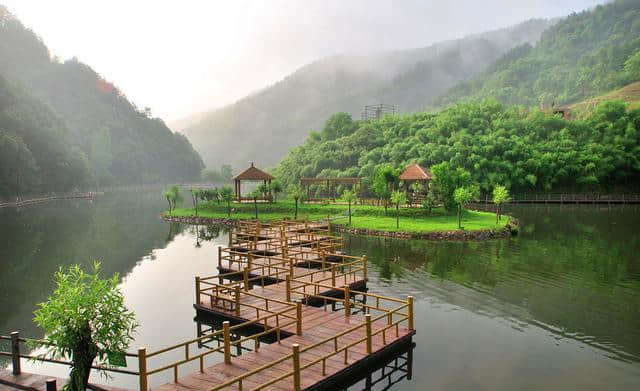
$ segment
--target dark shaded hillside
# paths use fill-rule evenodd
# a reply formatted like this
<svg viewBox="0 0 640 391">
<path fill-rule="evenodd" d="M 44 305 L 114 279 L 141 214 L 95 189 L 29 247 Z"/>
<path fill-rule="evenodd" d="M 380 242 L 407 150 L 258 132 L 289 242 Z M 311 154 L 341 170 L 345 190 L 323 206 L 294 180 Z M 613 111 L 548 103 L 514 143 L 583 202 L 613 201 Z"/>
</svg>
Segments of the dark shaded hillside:
<svg viewBox="0 0 640 391">
<path fill-rule="evenodd" d="M 312 130 L 319 129 L 331 114 L 338 111 L 350 112 L 356 118 L 366 104 L 385 102 L 398 105 L 399 111 L 406 112 L 421 110 L 429 106 L 432 100 L 460 81 L 476 75 L 509 49 L 526 42 L 535 42 L 551 21 L 532 20 L 513 27 L 412 50 L 361 54 L 346 54 L 320 60 L 302 68 L 274 85 L 221 109 L 213 111 L 183 130 L 210 167 L 230 162 L 235 167 L 242 167 L 250 161 L 258 161 L 262 167 L 274 164 L 292 147 L 302 142 Z"/>
<path fill-rule="evenodd" d="M 640 2 L 636 0 L 618 0 L 588 11 L 570 15 L 545 31 L 536 47 L 525 44 L 511 50 L 482 74 L 470 80 L 461 83 L 453 88 L 436 102 L 441 105 L 455 103 L 464 98 L 494 97 L 506 104 L 542 105 L 549 107 L 554 104 L 572 103 L 610 91 L 637 79 L 624 69 L 626 62 L 640 50 Z"/>
<path fill-rule="evenodd" d="M 72 145 L 85 156 L 91 177 L 87 182 L 100 185 L 176 181 L 199 178 L 203 165 L 201 159 L 184 136 L 173 133 L 159 118 L 150 118 L 147 112 L 136 109 L 121 91 L 105 80 L 88 66 L 73 59 L 63 63 L 51 58 L 47 47 L 33 32 L 27 29 L 4 8 L 0 5 L 0 74 L 12 84 L 20 84 L 20 88 L 49 106 L 49 111 L 55 114 L 68 130 L 70 137 L 61 141 Z M 4 129 L 16 133 L 15 129 Z M 25 121 L 31 120 L 27 114 Z"/>
</svg>

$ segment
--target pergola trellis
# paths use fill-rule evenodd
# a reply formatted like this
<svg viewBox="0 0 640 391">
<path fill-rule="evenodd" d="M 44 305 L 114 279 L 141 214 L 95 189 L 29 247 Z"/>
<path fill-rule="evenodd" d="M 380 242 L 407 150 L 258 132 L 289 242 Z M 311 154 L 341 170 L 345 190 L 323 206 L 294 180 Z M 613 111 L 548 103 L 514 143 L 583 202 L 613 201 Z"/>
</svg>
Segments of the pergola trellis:
<svg viewBox="0 0 640 391">
<path fill-rule="evenodd" d="M 334 198 L 332 190 L 338 185 L 351 185 L 355 188 L 361 184 L 361 178 L 351 177 L 329 177 L 325 178 L 301 178 L 300 183 L 302 187 L 306 186 L 307 190 L 307 200 L 313 200 L 310 196 L 310 185 L 326 185 L 327 191 L 327 198 Z"/>
<path fill-rule="evenodd" d="M 241 187 L 241 182 L 244 181 L 262 181 L 266 185 L 270 185 L 274 177 L 267 173 L 255 167 L 252 161 L 250 167 L 241 173 L 233 177 L 234 182 L 235 186 L 235 195 L 238 202 L 242 202 Z M 265 196 L 266 199 L 266 193 Z"/>
</svg>

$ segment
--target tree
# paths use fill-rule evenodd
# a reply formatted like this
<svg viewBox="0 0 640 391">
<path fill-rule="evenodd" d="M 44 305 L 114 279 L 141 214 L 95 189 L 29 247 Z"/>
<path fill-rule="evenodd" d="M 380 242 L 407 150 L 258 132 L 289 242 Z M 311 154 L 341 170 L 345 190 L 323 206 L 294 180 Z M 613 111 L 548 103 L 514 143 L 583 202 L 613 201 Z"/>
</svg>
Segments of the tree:
<svg viewBox="0 0 640 391">
<path fill-rule="evenodd" d="M 351 204 L 357 199 L 356 194 L 354 191 L 350 190 L 345 190 L 342 194 L 342 199 L 348 203 L 348 205 L 349 225 L 351 225 L 352 221 Z"/>
<path fill-rule="evenodd" d="M 303 199 L 305 195 L 304 190 L 299 186 L 291 184 L 287 189 L 287 192 L 290 197 L 294 199 L 295 205 L 295 210 L 294 219 L 296 219 L 297 221 L 298 211 L 298 201 Z"/>
<path fill-rule="evenodd" d="M 228 217 L 230 217 L 231 209 L 231 202 L 232 202 L 234 198 L 234 194 L 233 189 L 229 186 L 225 186 L 221 189 L 220 193 L 221 197 L 227 204 Z"/>
<path fill-rule="evenodd" d="M 399 190 L 392 192 L 391 198 L 392 202 L 396 205 L 396 227 L 398 230 L 399 226 L 399 215 L 400 205 L 403 205 L 407 203 L 407 197 L 406 193 L 400 190 Z"/>
<path fill-rule="evenodd" d="M 192 198 L 193 204 L 195 208 L 195 213 L 197 217 L 198 214 L 198 200 L 202 197 L 203 193 L 204 192 L 200 189 L 196 189 L 192 188 L 190 191 Z"/>
<path fill-rule="evenodd" d="M 494 187 L 493 194 L 493 201 L 496 206 L 496 225 L 501 217 L 501 212 L 502 204 L 506 203 L 510 201 L 510 197 L 509 192 L 507 188 L 503 186 L 498 185 Z"/>
<path fill-rule="evenodd" d="M 626 73 L 629 80 L 633 81 L 640 80 L 640 50 L 638 50 L 626 60 L 624 64 L 624 69 Z"/>
<path fill-rule="evenodd" d="M 372 185 L 372 189 L 375 195 L 380 199 L 384 200 L 385 216 L 387 212 L 388 200 L 394 187 L 398 180 L 398 172 L 391 164 L 382 164 L 377 166 L 373 176 Z"/>
<path fill-rule="evenodd" d="M 461 212 L 463 207 L 471 201 L 474 197 L 474 190 L 470 187 L 460 187 L 455 190 L 453 195 L 454 201 L 458 208 L 458 228 L 462 228 L 461 225 Z"/>
<path fill-rule="evenodd" d="M 436 205 L 437 201 L 435 194 L 433 191 L 429 191 L 423 200 L 422 207 L 428 211 L 428 214 L 431 214 L 432 210 Z"/>
<path fill-rule="evenodd" d="M 471 185 L 472 176 L 469 172 L 459 167 L 454 169 L 447 161 L 431 166 L 431 170 L 434 177 L 432 181 L 432 190 L 437 192 L 441 196 L 444 206 L 447 211 L 451 211 L 455 209 L 457 205 L 454 197 L 454 193 L 457 188 L 465 187 Z"/>
<path fill-rule="evenodd" d="M 163 191 L 163 195 L 167 200 L 169 204 L 169 213 L 171 214 L 172 209 L 175 210 L 175 208 L 183 203 L 184 199 L 182 195 L 178 186 L 174 185 L 169 188 Z"/>
<path fill-rule="evenodd" d="M 38 304 L 38 308 L 34 313 L 34 323 L 44 331 L 46 354 L 53 359 L 72 358 L 70 381 L 67 387 L 73 391 L 84 391 L 87 387 L 92 364 L 97 357 L 99 365 L 108 365 L 109 356 L 122 353 L 127 349 L 137 326 L 134 313 L 126 308 L 123 295 L 118 286 L 118 276 L 117 272 L 109 279 L 100 279 L 100 263 L 95 261 L 92 273 L 85 273 L 78 265 L 70 266 L 66 273 L 61 267 L 54 275 L 55 291 L 45 302 Z"/>
<path fill-rule="evenodd" d="M 274 198 L 274 202 L 277 202 L 277 195 L 281 193 L 282 193 L 283 189 L 282 184 L 278 181 L 276 180 L 271 183 L 270 189 L 273 194 Z"/>
<path fill-rule="evenodd" d="M 220 169 L 220 174 L 224 180 L 228 181 L 231 180 L 232 176 L 232 166 L 229 164 L 223 164 Z"/>
<path fill-rule="evenodd" d="M 267 199 L 270 192 L 271 191 L 270 186 L 264 183 L 262 183 L 257 186 L 256 191 L 257 191 L 263 195 L 259 196 L 260 197 L 264 197 L 264 199 Z"/>
<path fill-rule="evenodd" d="M 262 197 L 264 193 L 263 192 L 261 189 L 258 188 L 248 194 L 248 196 L 254 200 L 255 216 L 256 219 L 258 219 L 258 212 L 257 199 Z"/>
</svg>

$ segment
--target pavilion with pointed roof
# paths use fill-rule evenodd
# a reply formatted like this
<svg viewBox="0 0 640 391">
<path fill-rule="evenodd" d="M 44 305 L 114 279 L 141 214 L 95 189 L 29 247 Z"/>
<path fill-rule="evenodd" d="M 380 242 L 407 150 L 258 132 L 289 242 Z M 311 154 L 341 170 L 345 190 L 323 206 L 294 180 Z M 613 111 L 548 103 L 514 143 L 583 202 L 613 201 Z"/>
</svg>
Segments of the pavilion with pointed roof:
<svg viewBox="0 0 640 391">
<path fill-rule="evenodd" d="M 241 185 L 242 181 L 250 181 L 257 182 L 262 181 L 266 185 L 270 185 L 274 177 L 267 173 L 255 167 L 252 161 L 249 168 L 237 175 L 232 178 L 235 184 L 235 195 L 238 202 L 242 201 Z"/>
<path fill-rule="evenodd" d="M 414 159 L 413 163 L 406 167 L 399 177 L 399 180 L 403 181 L 406 194 L 410 193 L 409 192 L 409 185 L 412 183 L 423 183 L 424 189 L 424 193 L 428 192 L 428 187 L 429 181 L 433 180 L 433 176 L 429 169 L 421 166 L 420 167 Z"/>
</svg>

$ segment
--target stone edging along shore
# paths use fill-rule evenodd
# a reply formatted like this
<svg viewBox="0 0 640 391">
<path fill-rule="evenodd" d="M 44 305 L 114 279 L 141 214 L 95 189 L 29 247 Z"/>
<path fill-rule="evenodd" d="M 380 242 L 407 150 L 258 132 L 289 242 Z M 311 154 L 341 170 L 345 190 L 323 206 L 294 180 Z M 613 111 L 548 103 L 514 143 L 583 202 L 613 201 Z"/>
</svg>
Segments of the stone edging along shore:
<svg viewBox="0 0 640 391">
<path fill-rule="evenodd" d="M 493 229 L 466 231 L 465 230 L 439 231 L 421 233 L 409 232 L 397 232 L 367 229 L 363 228 L 353 228 L 340 224 L 332 223 L 332 231 L 359 235 L 380 236 L 397 238 L 450 241 L 463 241 L 484 240 L 509 237 L 516 234 L 519 229 L 519 221 L 511 217 L 511 221 L 504 227 L 500 229 Z M 229 218 L 196 217 L 176 216 L 169 216 L 163 215 L 162 218 L 166 221 L 178 222 L 195 225 L 220 224 L 230 227 L 234 225 L 237 219 Z"/>
</svg>

